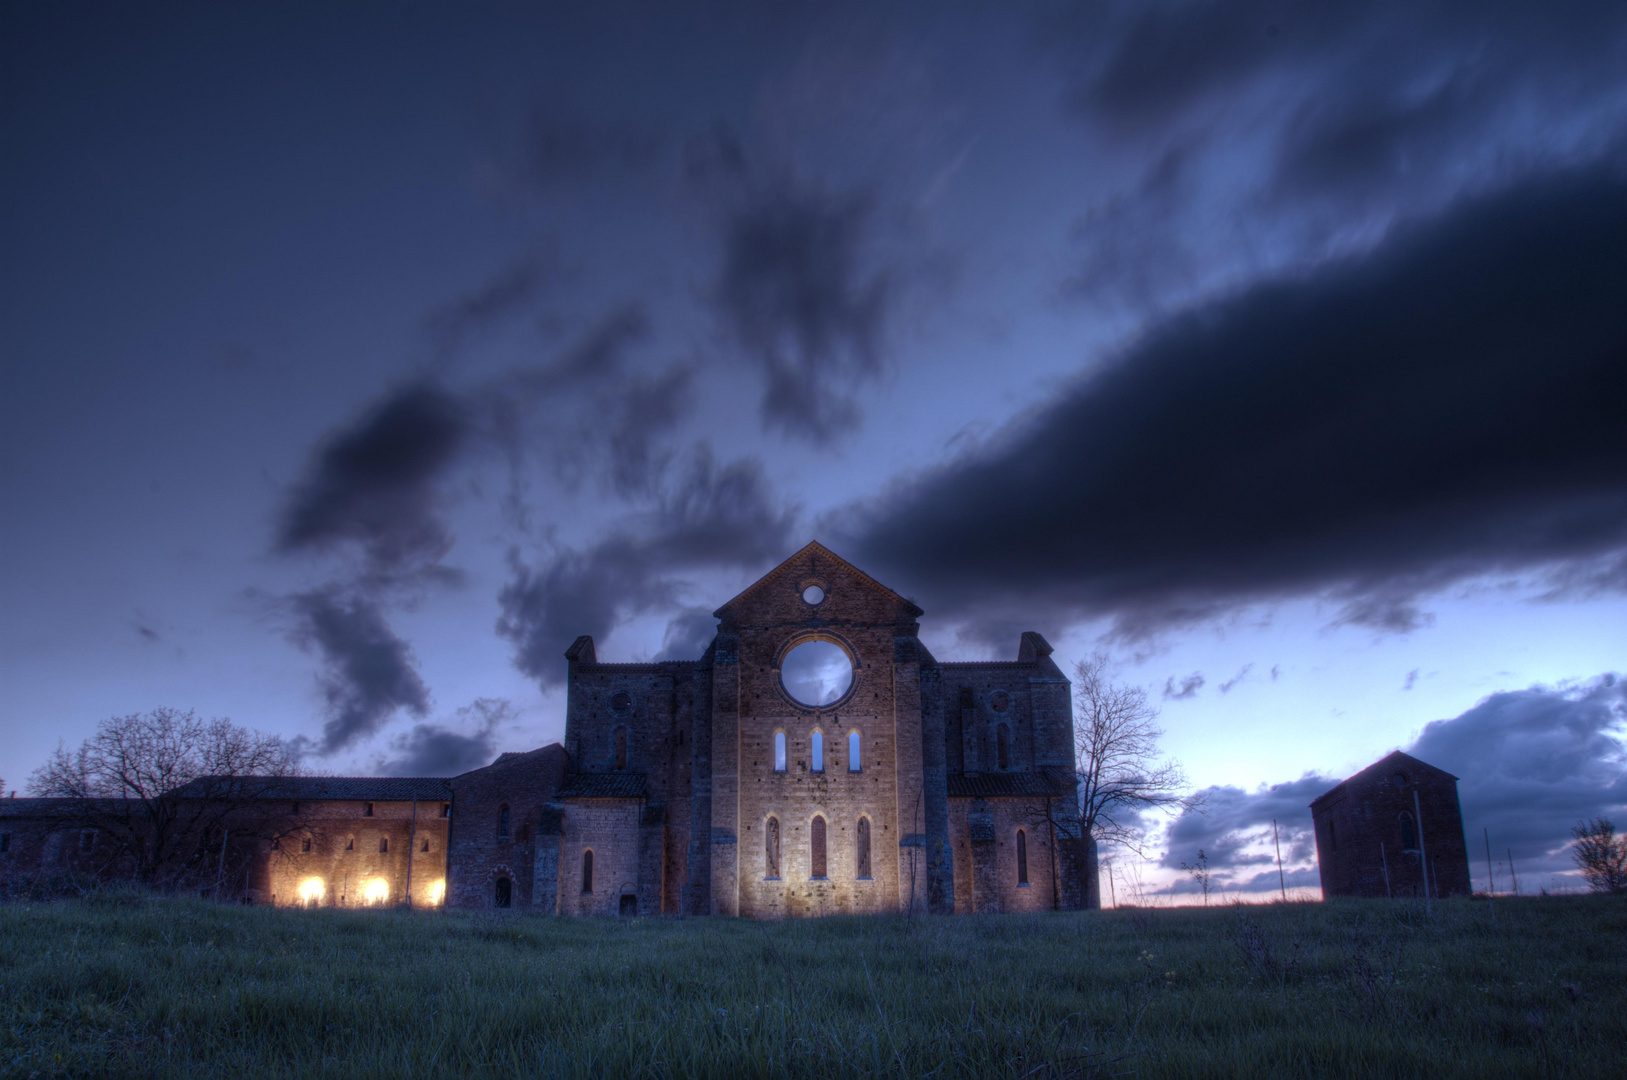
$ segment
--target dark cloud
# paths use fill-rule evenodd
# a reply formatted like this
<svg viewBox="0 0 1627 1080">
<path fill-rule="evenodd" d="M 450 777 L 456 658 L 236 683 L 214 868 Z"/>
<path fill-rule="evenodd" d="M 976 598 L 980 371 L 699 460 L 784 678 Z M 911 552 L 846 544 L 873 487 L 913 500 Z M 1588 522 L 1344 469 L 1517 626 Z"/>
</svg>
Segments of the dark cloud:
<svg viewBox="0 0 1627 1080">
<path fill-rule="evenodd" d="M 441 306 L 425 318 L 425 328 L 442 356 L 452 353 L 466 340 L 497 322 L 526 308 L 538 295 L 549 274 L 549 263 L 540 254 L 530 253 L 503 267 L 479 287 Z"/>
<path fill-rule="evenodd" d="M 1621 816 L 1627 805 L 1627 682 L 1608 674 L 1583 685 L 1566 689 L 1537 688 L 1493 694 L 1457 717 L 1430 723 L 1405 752 L 1459 777 L 1458 790 L 1470 852 L 1482 851 L 1482 830 L 1488 830 L 1502 889 L 1507 887 L 1506 852 L 1512 851 L 1517 869 L 1532 881 L 1574 869 L 1566 851 L 1573 823 L 1601 814 Z M 1274 867 L 1247 881 L 1240 873 L 1274 862 L 1270 822 L 1277 821 L 1285 865 L 1314 868 L 1315 846 L 1309 803 L 1343 778 L 1308 773 L 1297 780 L 1248 791 L 1227 785 L 1201 791 L 1201 809 L 1184 813 L 1170 825 L 1160 865 L 1173 870 L 1194 859 L 1200 847 L 1227 884 L 1246 890 L 1278 887 Z M 1471 867 L 1483 885 L 1484 868 L 1477 856 Z"/>
<path fill-rule="evenodd" d="M 1564 849 L 1570 840 L 1570 827 L 1581 819 L 1603 814 L 1621 819 L 1627 799 L 1627 682 L 1608 674 L 1585 685 L 1566 689 L 1537 688 L 1493 694 L 1460 716 L 1428 724 L 1406 752 L 1459 777 L 1459 794 L 1471 851 L 1480 850 L 1483 829 L 1488 830 L 1495 857 L 1501 862 L 1505 849 L 1512 848 L 1518 865 L 1535 873 L 1573 870 Z"/>
<path fill-rule="evenodd" d="M 420 723 L 391 741 L 393 756 L 380 761 L 378 771 L 386 775 L 403 776 L 452 776 L 483 767 L 496 757 L 497 731 L 499 725 L 515 719 L 516 711 L 511 703 L 504 699 L 481 698 L 457 711 L 457 719 L 451 724 Z"/>
<path fill-rule="evenodd" d="M 657 487 L 674 455 L 667 441 L 693 409 L 696 370 L 693 364 L 680 363 L 652 372 L 635 367 L 630 354 L 650 336 L 650 322 L 642 305 L 629 303 L 612 307 L 548 363 L 514 369 L 471 394 L 511 466 L 510 512 L 521 518 L 527 462 L 542 457 L 557 478 L 572 488 L 589 475 L 601 478 L 608 491 L 625 498 L 647 495 Z"/>
<path fill-rule="evenodd" d="M 1167 679 L 1162 694 L 1164 700 L 1184 700 L 1194 698 L 1206 683 L 1205 677 L 1199 672 L 1195 672 L 1178 681 L 1172 676 Z"/>
<path fill-rule="evenodd" d="M 717 621 L 709 607 L 687 609 L 669 620 L 658 660 L 698 660 L 711 642 L 717 631 Z"/>
<path fill-rule="evenodd" d="M 438 561 L 452 545 L 452 538 L 436 507 L 436 484 L 466 440 L 467 422 L 462 404 L 448 392 L 430 384 L 412 384 L 390 394 L 358 421 L 328 438 L 283 508 L 275 546 L 280 552 L 319 551 L 352 541 L 363 549 L 373 574 L 385 578 Z"/>
<path fill-rule="evenodd" d="M 862 193 L 826 194 L 785 187 L 734 212 L 725 229 L 722 270 L 715 295 L 719 309 L 737 342 L 763 369 L 768 380 L 761 407 L 765 425 L 816 443 L 826 443 L 859 425 L 860 411 L 851 390 L 881 373 L 892 289 L 887 271 L 869 266 L 867 241 L 873 210 L 871 199 Z"/>
<path fill-rule="evenodd" d="M 1218 688 L 1222 694 L 1225 694 L 1245 680 L 1253 668 L 1253 664 L 1246 664 L 1230 679 L 1219 684 Z"/>
<path fill-rule="evenodd" d="M 1199 848 L 1204 851 L 1213 870 L 1223 871 L 1229 884 L 1236 884 L 1234 871 L 1271 865 L 1271 888 L 1276 888 L 1275 855 L 1272 839 L 1272 824 L 1275 820 L 1285 866 L 1315 865 L 1315 842 L 1309 803 L 1339 782 L 1339 778 L 1307 773 L 1297 780 L 1261 787 L 1251 792 L 1235 786 L 1214 786 L 1201 791 L 1201 808 L 1184 812 L 1170 824 L 1165 840 L 1168 846 L 1158 865 L 1173 869 L 1195 860 Z"/>
<path fill-rule="evenodd" d="M 327 721 L 315 750 L 324 755 L 342 750 L 376 733 L 401 707 L 420 717 L 428 713 L 429 693 L 416 670 L 409 645 L 392 632 L 377 602 L 332 584 L 290 597 L 287 602 L 295 621 L 289 637 L 303 649 L 317 648 L 325 665 L 319 683 L 326 701 Z"/>
<path fill-rule="evenodd" d="M 517 668 L 547 685 L 564 678 L 563 651 L 580 634 L 602 638 L 628 616 L 674 607 L 683 591 L 683 572 L 716 568 L 761 567 L 790 553 L 798 511 L 778 506 L 759 462 L 750 459 L 717 465 L 708 450 L 697 450 L 681 478 L 665 493 L 654 511 L 631 519 L 591 548 L 561 552 L 539 569 L 531 569 L 513 554 L 513 578 L 498 595 L 502 611 L 497 633 L 514 643 Z"/>
<path fill-rule="evenodd" d="M 1456 205 L 1440 218 L 1398 229 L 1373 252 L 1250 289 L 1154 327 L 1118 360 L 1018 422 L 988 448 L 903 484 L 849 519 L 855 559 L 923 592 L 923 602 L 943 612 L 1024 604 L 1068 617 L 1113 612 L 1121 634 L 1135 635 L 1260 599 L 1320 593 L 1344 605 L 1339 619 L 1394 631 L 1418 624 L 1417 596 L 1465 577 L 1620 560 L 1627 545 L 1627 327 L 1627 185 L 1616 171 L 1595 168 Z"/>
</svg>

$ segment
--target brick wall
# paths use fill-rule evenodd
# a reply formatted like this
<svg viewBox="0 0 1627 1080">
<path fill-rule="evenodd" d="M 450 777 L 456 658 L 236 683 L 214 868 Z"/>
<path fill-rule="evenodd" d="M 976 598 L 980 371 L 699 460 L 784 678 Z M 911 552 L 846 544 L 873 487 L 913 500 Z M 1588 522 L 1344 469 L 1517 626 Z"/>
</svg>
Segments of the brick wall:
<svg viewBox="0 0 1627 1080">
<path fill-rule="evenodd" d="M 555 896 L 536 896 L 538 832 L 567 767 L 567 757 L 562 746 L 555 744 L 528 753 L 503 755 L 491 765 L 451 779 L 453 820 L 448 841 L 447 906 L 459 908 L 492 909 L 496 903 L 499 877 L 510 880 L 510 906 L 518 910 L 552 911 Z M 505 836 L 502 827 L 503 807 L 508 808 L 508 828 Z"/>
<path fill-rule="evenodd" d="M 1351 777 L 1312 803 L 1320 875 L 1324 896 L 1423 896 L 1427 872 L 1431 894 L 1438 896 L 1467 895 L 1471 889 L 1466 848 L 1455 777 L 1398 751 Z M 1412 843 L 1403 836 L 1403 814 L 1414 823 Z"/>
</svg>

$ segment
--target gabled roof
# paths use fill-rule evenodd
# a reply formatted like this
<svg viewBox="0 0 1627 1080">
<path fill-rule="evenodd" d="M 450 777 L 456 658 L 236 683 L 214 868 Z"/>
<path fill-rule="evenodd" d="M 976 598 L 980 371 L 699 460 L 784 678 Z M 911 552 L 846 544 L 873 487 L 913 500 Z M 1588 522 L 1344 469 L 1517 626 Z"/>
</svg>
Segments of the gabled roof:
<svg viewBox="0 0 1627 1080">
<path fill-rule="evenodd" d="M 1340 793 L 1349 785 L 1358 780 L 1365 780 L 1373 773 L 1387 773 L 1392 770 L 1404 771 L 1411 770 L 1415 772 L 1424 771 L 1436 774 L 1456 782 L 1458 777 L 1401 751 L 1397 750 L 1353 774 L 1316 798 L 1309 805 L 1314 807 L 1335 795 Z"/>
<path fill-rule="evenodd" d="M 827 561 L 865 585 L 883 593 L 895 601 L 913 617 L 918 617 L 924 613 L 914 603 L 878 581 L 816 541 L 812 541 L 764 575 L 714 612 L 714 617 L 724 618 L 726 612 L 782 576 L 802 561 L 809 558 L 816 562 Z"/>
</svg>

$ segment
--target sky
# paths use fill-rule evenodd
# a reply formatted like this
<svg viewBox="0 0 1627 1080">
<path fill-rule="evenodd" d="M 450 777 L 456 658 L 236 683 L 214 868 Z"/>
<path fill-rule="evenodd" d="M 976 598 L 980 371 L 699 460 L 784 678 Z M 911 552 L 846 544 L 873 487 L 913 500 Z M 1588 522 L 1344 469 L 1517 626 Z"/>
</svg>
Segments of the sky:
<svg viewBox="0 0 1627 1080">
<path fill-rule="evenodd" d="M 777 5 L 9 5 L 0 14 L 0 131 L 0 774 L 7 792 L 107 717 L 174 705 L 286 737 L 320 773 L 449 774 L 562 737 L 564 648 L 586 632 L 606 660 L 697 657 L 712 634 L 711 610 L 813 538 L 921 605 L 923 639 L 940 660 L 1012 657 L 1022 630 L 1044 632 L 1064 667 L 1104 649 L 1118 681 L 1143 687 L 1204 811 L 1150 822 L 1141 852 L 1112 852 L 1115 888 L 1169 903 L 1192 898 L 1182 867 L 1203 848 L 1227 894 L 1257 896 L 1278 887 L 1269 831 L 1278 822 L 1289 885 L 1315 893 L 1308 801 L 1398 747 L 1459 775 L 1467 835 L 1489 837 L 1498 888 L 1571 887 L 1564 846 L 1577 819 L 1627 810 L 1627 67 L 1627 11 L 1618 3 L 1238 2 Z"/>
</svg>

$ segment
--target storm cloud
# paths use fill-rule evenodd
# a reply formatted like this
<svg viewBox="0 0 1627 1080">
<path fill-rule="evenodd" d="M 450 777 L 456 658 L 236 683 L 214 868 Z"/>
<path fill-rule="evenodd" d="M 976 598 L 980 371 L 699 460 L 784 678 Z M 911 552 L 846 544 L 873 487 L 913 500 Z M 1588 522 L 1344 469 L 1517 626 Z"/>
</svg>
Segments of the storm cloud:
<svg viewBox="0 0 1627 1080">
<path fill-rule="evenodd" d="M 318 650 L 325 669 L 317 681 L 326 703 L 327 720 L 315 749 L 326 756 L 349 747 L 377 733 L 402 708 L 423 717 L 430 706 L 429 692 L 417 672 L 409 646 L 392 631 L 376 601 L 332 585 L 291 596 L 288 602 L 295 621 L 289 637 L 302 648 Z"/>
<path fill-rule="evenodd" d="M 1318 594 L 1343 604 L 1339 619 L 1396 631 L 1419 624 L 1418 596 L 1475 575 L 1563 570 L 1598 592 L 1627 586 L 1627 323 L 1627 189 L 1620 170 L 1600 167 L 1529 183 L 1394 230 L 1374 251 L 1265 283 L 1154 325 L 1118 358 L 1010 428 L 987 448 L 906 482 L 849 518 L 856 558 L 914 587 L 937 612 L 1020 601 L 1064 617 L 1114 614 L 1120 634 L 1134 636 L 1255 601 Z"/>
<path fill-rule="evenodd" d="M 467 423 L 461 403 L 450 393 L 432 384 L 418 383 L 393 391 L 360 420 L 328 437 L 283 507 L 275 545 L 280 552 L 320 551 L 350 542 L 361 546 L 374 575 L 387 577 L 423 564 L 436 562 L 451 548 L 452 536 L 437 509 L 436 484 L 466 441 Z"/>
<path fill-rule="evenodd" d="M 1470 853 L 1481 852 L 1483 829 L 1489 836 L 1501 888 L 1508 888 L 1506 854 L 1512 851 L 1518 871 L 1539 884 L 1574 869 L 1567 850 L 1573 824 L 1598 815 L 1621 817 L 1627 804 L 1627 685 L 1616 675 L 1608 674 L 1579 685 L 1562 688 L 1539 687 L 1490 695 L 1462 714 L 1428 724 L 1405 752 L 1459 777 L 1458 791 Z M 1285 865 L 1314 875 L 1316 850 L 1309 803 L 1344 778 L 1308 773 L 1298 780 L 1247 790 L 1233 786 L 1214 786 L 1201 791 L 1201 809 L 1184 813 L 1170 825 L 1159 865 L 1173 870 L 1194 859 L 1200 847 L 1227 886 L 1252 891 L 1277 889 L 1270 822 L 1277 821 Z M 1484 864 L 1478 855 L 1470 860 L 1478 889 L 1484 885 Z M 1170 891 L 1190 891 L 1190 883 L 1181 883 Z"/>
<path fill-rule="evenodd" d="M 392 755 L 378 763 L 380 773 L 396 776 L 453 776 L 486 766 L 495 758 L 499 725 L 515 720 L 516 710 L 506 699 L 481 698 L 457 711 L 455 720 L 446 724 L 430 722 L 416 724 L 409 730 L 390 741 Z"/>
<path fill-rule="evenodd" d="M 873 210 L 870 199 L 862 193 L 824 194 L 787 187 L 738 211 L 728 223 L 716 303 L 744 351 L 760 364 L 768 380 L 761 407 L 765 425 L 821 445 L 858 426 L 861 414 L 851 389 L 880 373 L 891 291 L 887 272 L 867 266 L 866 240 Z"/>
<path fill-rule="evenodd" d="M 719 465 L 703 446 L 692 455 L 685 471 L 652 512 L 631 518 L 601 541 L 585 549 L 560 551 L 539 568 L 529 567 L 517 553 L 510 557 L 514 575 L 498 596 L 502 612 L 496 630 L 515 645 L 515 666 L 546 686 L 564 680 L 563 652 L 579 634 L 602 638 L 629 616 L 678 606 L 684 591 L 683 572 L 707 569 L 764 566 L 789 551 L 798 512 L 777 503 L 759 462 L 749 459 Z M 691 622 L 680 629 L 680 638 L 701 633 Z"/>
</svg>

